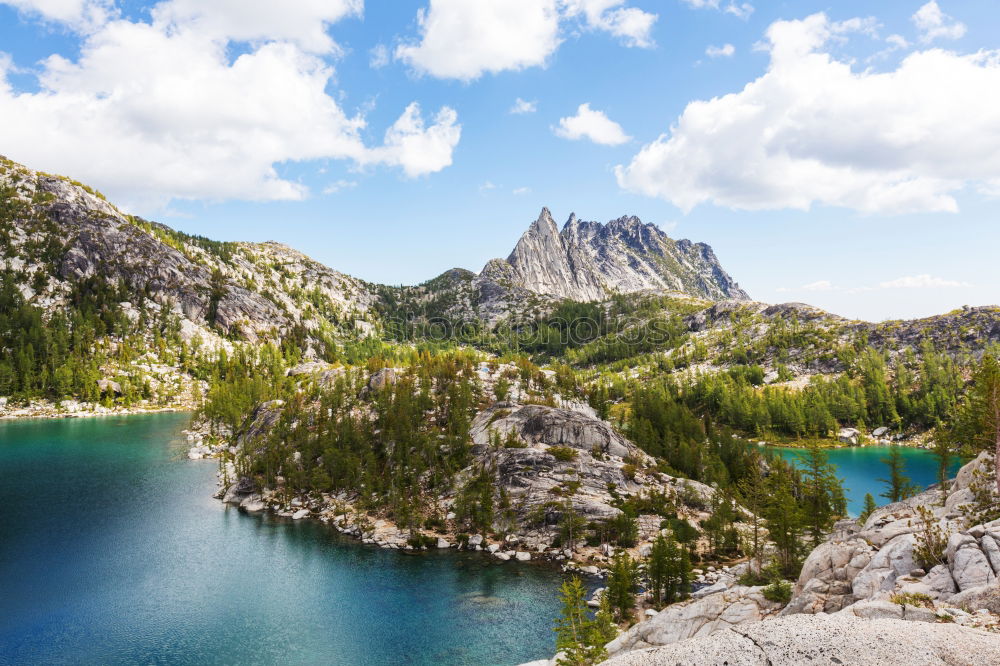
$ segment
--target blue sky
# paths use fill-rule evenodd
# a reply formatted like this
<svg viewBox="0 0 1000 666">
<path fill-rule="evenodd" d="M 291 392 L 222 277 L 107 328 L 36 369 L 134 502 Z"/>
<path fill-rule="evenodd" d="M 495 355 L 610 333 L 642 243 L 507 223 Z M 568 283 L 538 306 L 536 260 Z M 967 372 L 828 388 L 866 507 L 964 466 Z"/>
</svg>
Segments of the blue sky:
<svg viewBox="0 0 1000 666">
<path fill-rule="evenodd" d="M 0 155 L 89 182 L 132 211 L 184 230 L 220 239 L 283 241 L 344 272 L 379 283 L 416 283 L 457 265 L 477 271 L 490 257 L 505 256 L 544 204 L 560 222 L 571 214 L 602 221 L 633 213 L 679 237 L 710 243 L 728 271 L 759 301 L 805 301 L 847 316 L 876 320 L 931 315 L 961 306 L 1000 303 L 995 255 L 1000 187 L 1000 10 L 989 0 L 786 2 L 711 0 L 220 0 L 212 1 L 0 0 Z"/>
</svg>

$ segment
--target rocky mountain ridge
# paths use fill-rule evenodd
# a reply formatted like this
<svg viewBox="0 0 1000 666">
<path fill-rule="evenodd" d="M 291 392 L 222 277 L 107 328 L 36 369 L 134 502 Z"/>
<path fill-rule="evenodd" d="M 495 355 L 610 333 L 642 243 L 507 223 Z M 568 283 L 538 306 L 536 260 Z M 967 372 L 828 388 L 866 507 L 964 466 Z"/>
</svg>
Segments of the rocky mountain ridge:
<svg viewBox="0 0 1000 666">
<path fill-rule="evenodd" d="M 0 158 L 0 192 L 3 196 L 0 270 L 12 271 L 26 300 L 46 309 L 65 305 L 74 285 L 91 278 L 124 289 L 131 302 L 142 302 L 157 311 L 164 307 L 179 316 L 188 329 L 212 338 L 211 329 L 225 336 L 252 342 L 288 338 L 298 326 L 319 336 L 323 329 L 354 328 L 356 320 L 363 320 L 375 298 L 366 284 L 322 265 L 280 243 L 222 243 L 184 234 L 122 212 L 90 188 L 62 177 L 41 173 Z"/>
<path fill-rule="evenodd" d="M 862 335 L 880 350 L 917 349 L 924 339 L 947 351 L 980 349 L 1000 340 L 1000 310 L 993 307 L 976 308 L 911 322 L 855 323 L 802 304 L 768 305 L 747 300 L 747 294 L 726 274 L 708 246 L 673 240 L 656 227 L 629 216 L 601 224 L 571 216 L 561 231 L 545 208 L 507 258 L 490 260 L 478 274 L 456 268 L 416 287 L 393 287 L 370 284 L 327 267 L 279 243 L 215 242 L 125 214 L 87 186 L 1 159 L 0 170 L 0 271 L 11 273 L 28 302 L 46 310 L 65 307 L 75 284 L 92 279 L 123 287 L 123 299 L 155 311 L 162 307 L 179 317 L 185 337 L 255 342 L 293 340 L 307 358 L 327 358 L 336 345 L 370 336 L 388 337 L 392 318 L 417 316 L 425 320 L 472 321 L 489 329 L 503 323 L 516 327 L 543 319 L 566 299 L 581 301 L 597 299 L 607 311 L 611 299 L 627 299 L 625 310 L 634 313 L 643 302 L 665 296 L 673 304 L 654 306 L 653 318 L 677 312 L 693 340 L 702 338 L 722 356 L 731 343 L 726 331 L 736 330 L 750 343 L 768 337 L 778 324 L 794 321 L 797 328 L 815 332 L 801 354 L 793 348 L 783 362 L 794 375 L 842 372 L 834 348 Z M 765 349 L 757 362 L 770 368 L 775 354 Z"/>
<path fill-rule="evenodd" d="M 648 291 L 670 291 L 708 300 L 749 300 L 749 296 L 722 268 L 710 246 L 685 240 L 675 241 L 653 224 L 645 224 L 635 216 L 617 218 L 605 224 L 581 220 L 573 213 L 560 232 L 548 208 L 543 208 L 539 216 L 522 236 L 505 262 L 512 268 L 509 274 L 514 283 L 534 292 L 582 302 L 605 300 L 611 295 Z"/>
</svg>

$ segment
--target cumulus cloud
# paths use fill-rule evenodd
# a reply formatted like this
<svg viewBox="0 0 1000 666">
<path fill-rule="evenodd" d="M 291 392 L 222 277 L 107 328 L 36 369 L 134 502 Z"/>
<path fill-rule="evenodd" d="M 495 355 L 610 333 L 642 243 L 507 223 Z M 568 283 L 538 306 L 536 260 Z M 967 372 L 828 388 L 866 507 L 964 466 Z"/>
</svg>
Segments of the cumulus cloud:
<svg viewBox="0 0 1000 666">
<path fill-rule="evenodd" d="M 624 6 L 624 0 L 452 0 L 430 0 L 428 7 L 418 10 L 419 39 L 398 45 L 394 57 L 409 64 L 416 73 L 471 82 L 485 74 L 544 66 L 563 40 L 561 25 L 569 21 L 581 22 L 586 29 L 607 32 L 619 38 L 626 46 L 653 47 L 651 31 L 658 15 Z"/>
<path fill-rule="evenodd" d="M 186 1 L 171 0 L 154 7 L 151 22 L 112 20 L 82 39 L 79 55 L 74 61 L 55 54 L 40 63 L 37 92 L 18 92 L 10 82 L 11 66 L 0 64 L 0 142 L 8 156 L 44 170 L 65 173 L 93 184 L 132 208 L 151 209 L 165 206 L 171 198 L 275 200 L 306 197 L 307 187 L 278 173 L 278 164 L 323 159 L 345 159 L 360 165 L 386 164 L 399 167 L 410 177 L 435 172 L 451 163 L 451 154 L 461 132 L 453 110 L 445 107 L 426 125 L 416 104 L 410 104 L 385 135 L 384 145 L 370 148 L 364 141 L 365 117 L 346 113 L 328 91 L 333 82 L 334 69 L 317 52 L 335 53 L 336 45 L 325 36 L 324 26 L 337 15 L 346 16 L 354 11 L 354 2 L 301 2 L 284 13 L 312 16 L 313 23 L 275 17 L 274 38 L 268 38 L 264 23 L 221 20 L 222 12 L 237 4 L 213 3 L 202 10 Z M 229 51 L 234 39 L 253 41 L 234 59 Z"/>
<path fill-rule="evenodd" d="M 383 147 L 369 150 L 360 161 L 387 164 L 402 167 L 408 177 L 415 177 L 439 171 L 452 164 L 452 154 L 460 139 L 461 127 L 457 123 L 457 113 L 449 107 L 444 107 L 438 112 L 430 126 L 426 126 L 421 114 L 419 104 L 414 102 L 409 105 L 401 116 L 386 132 Z"/>
<path fill-rule="evenodd" d="M 212 39 L 246 42 L 282 40 L 294 43 L 308 53 L 330 53 L 338 48 L 327 33 L 327 26 L 347 16 L 362 14 L 364 0 L 297 0 L 291 3 L 280 3 L 268 0 L 168 0 L 155 6 L 152 12 L 154 23 L 168 30 L 196 31 Z"/>
<path fill-rule="evenodd" d="M 110 18 L 117 15 L 113 0 L 0 0 L 0 4 L 5 4 L 13 7 L 24 15 L 37 17 L 46 21 L 64 24 L 74 30 L 85 31 L 92 30 L 106 22 Z"/>
<path fill-rule="evenodd" d="M 731 44 L 726 43 L 722 46 L 718 46 L 710 45 L 706 50 L 706 55 L 713 58 L 724 57 L 730 57 L 734 55 L 735 51 L 735 47 Z"/>
<path fill-rule="evenodd" d="M 527 194 L 531 192 L 531 188 L 527 187 L 518 187 L 511 192 L 515 195 L 522 195 Z"/>
<path fill-rule="evenodd" d="M 624 0 L 562 0 L 564 7 L 564 15 L 569 18 L 582 16 L 588 28 L 607 32 L 621 39 L 626 46 L 649 48 L 655 44 L 651 36 L 652 28 L 658 18 L 656 14 L 650 13 L 634 7 L 622 7 Z"/>
<path fill-rule="evenodd" d="M 416 71 L 438 77 L 472 81 L 483 74 L 543 65 L 559 44 L 559 16 L 555 0 L 478 0 L 472 3 L 465 0 L 431 0 L 429 8 L 420 10 L 418 15 L 421 37 L 419 42 L 397 46 L 396 57 L 412 66 Z"/>
<path fill-rule="evenodd" d="M 968 56 L 934 49 L 909 54 L 893 72 L 856 71 L 824 50 L 824 45 L 852 31 L 871 31 L 870 21 L 832 22 L 822 13 L 801 20 L 776 22 L 766 31 L 770 62 L 767 72 L 735 93 L 689 104 L 667 133 L 642 148 L 629 165 L 615 169 L 621 188 L 667 200 L 686 211 L 703 202 L 739 209 L 808 209 L 815 204 L 843 207 L 869 213 L 896 213 L 959 210 L 954 194 L 971 183 L 986 191 L 1000 186 L 1000 116 L 993 111 L 1000 102 L 1000 52 L 982 51 Z"/>
<path fill-rule="evenodd" d="M 557 136 L 572 140 L 577 140 L 586 138 L 598 144 L 612 146 L 620 145 L 627 142 L 631 139 L 624 131 L 619 124 L 609 119 L 604 112 L 591 109 L 588 102 L 579 106 L 575 116 L 560 118 L 558 126 L 554 128 L 554 132 Z"/>
<path fill-rule="evenodd" d="M 965 35 L 966 25 L 943 13 L 935 0 L 931 0 L 922 6 L 918 10 L 911 18 L 920 33 L 921 42 L 929 43 L 937 39 L 958 39 Z"/>
<path fill-rule="evenodd" d="M 537 101 L 526 101 L 519 97 L 518 97 L 512 107 L 510 108 L 509 113 L 519 115 L 535 113 L 537 110 Z"/>
</svg>

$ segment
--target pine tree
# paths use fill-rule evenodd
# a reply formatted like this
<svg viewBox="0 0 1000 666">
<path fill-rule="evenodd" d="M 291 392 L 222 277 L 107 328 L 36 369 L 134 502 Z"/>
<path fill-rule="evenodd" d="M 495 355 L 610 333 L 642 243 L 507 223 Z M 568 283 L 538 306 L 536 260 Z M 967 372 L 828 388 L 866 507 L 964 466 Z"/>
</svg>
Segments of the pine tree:
<svg viewBox="0 0 1000 666">
<path fill-rule="evenodd" d="M 669 604 L 686 597 L 689 589 L 691 566 L 687 550 L 679 545 L 673 533 L 669 533 L 667 537 L 661 534 L 655 539 L 647 564 L 647 574 L 649 582 L 649 592 L 653 594 L 654 605 Z"/>
<path fill-rule="evenodd" d="M 654 605 L 659 607 L 663 598 L 665 589 L 670 572 L 669 567 L 669 551 L 666 539 L 661 533 L 653 542 L 647 564 L 647 574 L 649 582 L 649 590 L 652 594 Z"/>
<path fill-rule="evenodd" d="M 836 467 L 830 464 L 827 452 L 813 441 L 807 446 L 805 460 L 805 469 L 803 473 L 803 505 L 807 522 L 807 529 L 813 547 L 818 546 L 836 518 L 846 513 L 846 503 L 840 479 L 836 477 Z"/>
<path fill-rule="evenodd" d="M 738 485 L 738 490 L 742 504 L 750 513 L 750 525 L 751 529 L 748 542 L 743 548 L 751 559 L 750 565 L 755 574 L 760 574 L 762 566 L 763 541 L 761 532 L 763 525 L 763 516 L 768 499 L 768 493 L 766 485 L 766 479 L 761 468 L 762 462 L 758 456 L 753 456 L 749 461 L 747 470 L 745 475 Z"/>
<path fill-rule="evenodd" d="M 877 508 L 875 500 L 871 493 L 866 493 L 864 500 L 864 505 L 858 519 L 860 523 L 866 522 L 868 518 Z"/>
<path fill-rule="evenodd" d="M 794 578 L 798 573 L 798 559 L 801 548 L 800 540 L 803 521 L 800 509 L 795 500 L 790 473 L 782 466 L 775 466 L 768 478 L 768 485 L 771 496 L 771 501 L 765 513 L 770 540 L 774 544 L 778 558 L 778 565 L 783 575 Z"/>
<path fill-rule="evenodd" d="M 607 616 L 608 611 L 603 606 L 597 620 L 589 618 L 584 597 L 585 593 L 582 583 L 578 577 L 573 577 L 560 586 L 560 599 L 562 606 L 560 616 L 556 621 L 555 631 L 557 635 L 556 644 L 557 650 L 563 654 L 557 663 L 561 666 L 590 666 L 604 660 L 606 653 L 603 645 L 614 637 L 604 639 L 610 632 Z"/>
<path fill-rule="evenodd" d="M 608 578 L 608 583 L 605 593 L 609 598 L 609 602 L 617 620 L 623 622 L 632 622 L 635 605 L 635 591 L 638 581 L 638 572 L 636 564 L 626 550 L 619 550 L 614 557 Z"/>
<path fill-rule="evenodd" d="M 1000 469 L 1000 365 L 995 352 L 985 353 L 973 376 L 972 386 L 953 425 L 947 433 L 948 440 L 958 447 L 962 447 L 972 451 L 985 450 L 993 450 L 993 465 L 995 470 Z M 996 476 L 996 491 L 1000 494 L 1000 472 Z"/>
<path fill-rule="evenodd" d="M 887 457 L 880 459 L 888 468 L 888 479 L 876 479 L 887 486 L 886 491 L 879 495 L 892 502 L 898 502 L 914 494 L 916 490 L 909 477 L 905 475 L 905 461 L 898 445 L 890 445 Z"/>
</svg>

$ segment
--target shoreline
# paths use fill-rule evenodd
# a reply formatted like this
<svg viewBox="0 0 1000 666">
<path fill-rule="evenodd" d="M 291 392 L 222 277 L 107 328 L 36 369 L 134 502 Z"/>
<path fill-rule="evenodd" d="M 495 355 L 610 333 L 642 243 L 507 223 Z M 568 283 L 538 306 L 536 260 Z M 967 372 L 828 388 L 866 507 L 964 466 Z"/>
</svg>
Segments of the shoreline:
<svg viewBox="0 0 1000 666">
<path fill-rule="evenodd" d="M 26 407 L 7 408 L 0 411 L 0 421 L 41 420 L 126 416 L 161 413 L 193 413 L 196 408 L 191 405 L 184 405 L 149 407 L 112 408 L 68 410 L 62 409 L 49 403 L 45 405 L 30 405 Z"/>
</svg>

